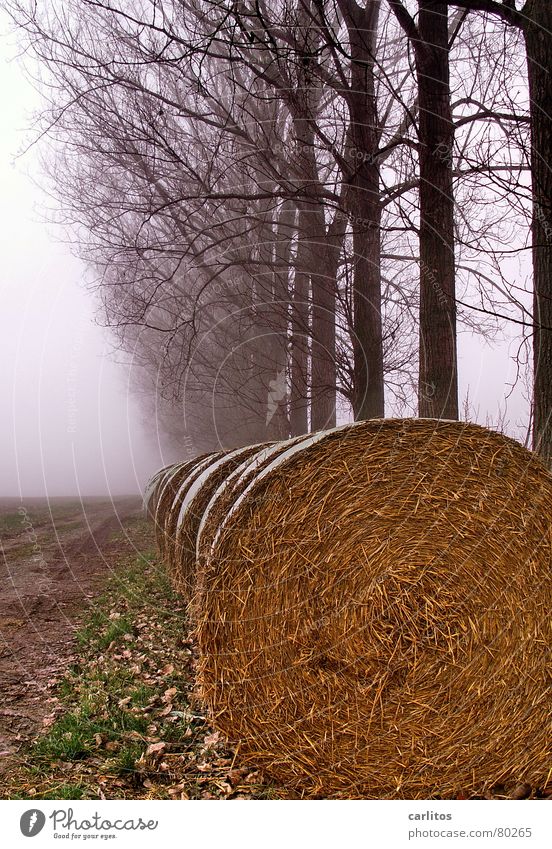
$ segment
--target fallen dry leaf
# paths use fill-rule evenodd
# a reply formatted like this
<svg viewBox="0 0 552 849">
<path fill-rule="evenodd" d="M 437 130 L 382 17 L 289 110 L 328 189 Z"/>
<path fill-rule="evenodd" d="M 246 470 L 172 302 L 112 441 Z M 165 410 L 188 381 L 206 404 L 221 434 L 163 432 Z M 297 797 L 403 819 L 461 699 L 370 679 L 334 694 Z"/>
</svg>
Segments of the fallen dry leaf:
<svg viewBox="0 0 552 849">
<path fill-rule="evenodd" d="M 168 793 L 171 797 L 176 799 L 183 800 L 188 800 L 191 798 L 185 790 L 184 785 L 180 784 L 169 788 Z"/>
<path fill-rule="evenodd" d="M 148 746 L 146 751 L 146 755 L 157 755 L 163 752 L 166 748 L 167 744 L 161 741 L 162 742 L 153 743 Z"/>
<path fill-rule="evenodd" d="M 233 769 L 228 772 L 226 777 L 229 782 L 234 786 L 240 783 L 243 777 L 243 772 L 239 769 Z"/>
<path fill-rule="evenodd" d="M 126 735 L 128 739 L 138 740 L 142 740 L 143 738 L 141 734 L 137 731 L 135 730 L 131 730 Z"/>
<path fill-rule="evenodd" d="M 166 703 L 172 701 L 177 692 L 177 688 L 176 687 L 172 687 L 168 689 L 167 689 L 164 694 L 162 698 L 162 701 Z"/>
</svg>

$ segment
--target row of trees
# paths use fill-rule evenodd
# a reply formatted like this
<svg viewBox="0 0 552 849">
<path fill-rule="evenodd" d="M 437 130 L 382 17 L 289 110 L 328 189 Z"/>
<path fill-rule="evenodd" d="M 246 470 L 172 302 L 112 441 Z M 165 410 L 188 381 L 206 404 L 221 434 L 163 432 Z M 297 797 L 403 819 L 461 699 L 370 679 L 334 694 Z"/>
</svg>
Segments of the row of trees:
<svg viewBox="0 0 552 849">
<path fill-rule="evenodd" d="M 552 446 L 551 188 L 548 161 L 551 148 L 550 57 L 551 12 L 544 2 L 529 0 L 521 11 L 513 3 L 484 0 L 445 3 L 428 0 L 278 0 L 270 5 L 260 0 L 74 0 L 36 4 L 9 0 L 13 17 L 28 37 L 48 100 L 40 125 L 57 149 L 49 164 L 52 182 L 75 246 L 95 270 L 105 319 L 142 366 L 146 392 L 157 399 L 166 426 L 181 440 L 183 426 L 198 450 L 288 436 L 331 426 L 350 409 L 356 418 L 378 417 L 390 412 L 458 418 L 457 327 L 492 336 L 505 320 L 516 323 L 522 340 L 534 339 L 534 446 L 550 461 Z M 510 259 L 530 246 L 533 254 L 533 309 Z"/>
</svg>

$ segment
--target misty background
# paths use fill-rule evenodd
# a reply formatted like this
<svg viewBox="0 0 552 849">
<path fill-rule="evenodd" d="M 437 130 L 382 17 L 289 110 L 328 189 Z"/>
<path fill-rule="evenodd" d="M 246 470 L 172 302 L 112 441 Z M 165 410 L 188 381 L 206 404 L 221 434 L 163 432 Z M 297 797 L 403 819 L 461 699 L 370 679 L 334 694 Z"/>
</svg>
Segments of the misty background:
<svg viewBox="0 0 552 849">
<path fill-rule="evenodd" d="M 164 462 L 152 421 L 147 430 L 137 399 L 128 391 L 129 368 L 116 363 L 112 345 L 107 332 L 94 323 L 94 297 L 84 287 L 86 269 L 60 241 L 61 235 L 41 219 L 50 199 L 39 189 L 40 171 L 37 152 L 33 148 L 20 158 L 16 157 L 30 137 L 28 129 L 40 99 L 18 64 L 14 37 L 6 35 L 5 19 L 0 45 L 0 84 L 4 102 L 0 117 L 0 242 L 2 250 L 0 332 L 0 389 L 1 395 L 0 438 L 3 449 L 0 456 L 0 495 L 39 496 L 139 493 L 152 472 Z"/>
<path fill-rule="evenodd" d="M 0 46 L 0 82 L 4 103 L 0 116 L 0 175 L 2 188 L 0 204 L 0 237 L 2 249 L 0 333 L 2 413 L 0 420 L 0 435 L 3 449 L 0 461 L 0 495 L 34 496 L 123 494 L 140 492 L 155 469 L 176 459 L 174 447 L 168 451 L 163 445 L 155 418 L 130 388 L 132 361 L 128 354 L 117 352 L 109 333 L 94 323 L 95 297 L 86 290 L 87 269 L 61 241 L 62 234 L 44 220 L 51 201 L 40 188 L 41 176 L 38 152 L 33 146 L 22 155 L 31 137 L 32 114 L 40 105 L 40 96 L 25 77 L 18 58 L 16 41 L 4 18 Z M 525 443 L 530 411 L 521 380 L 512 392 L 517 373 L 512 356 L 519 347 L 518 330 L 514 325 L 490 346 L 482 338 L 468 332 L 459 332 L 460 405 L 469 402 L 469 418 L 486 425 L 501 422 L 503 431 Z M 521 266 L 513 271 L 521 277 L 528 271 Z"/>
</svg>

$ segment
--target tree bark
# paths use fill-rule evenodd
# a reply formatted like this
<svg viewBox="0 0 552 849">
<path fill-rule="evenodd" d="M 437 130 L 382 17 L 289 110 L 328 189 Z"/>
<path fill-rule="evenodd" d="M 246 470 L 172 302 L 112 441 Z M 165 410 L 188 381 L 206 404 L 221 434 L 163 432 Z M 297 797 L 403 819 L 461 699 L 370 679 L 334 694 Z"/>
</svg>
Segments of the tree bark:
<svg viewBox="0 0 552 849">
<path fill-rule="evenodd" d="M 384 417 L 384 389 L 381 299 L 381 211 L 379 187 L 380 177 L 377 157 L 378 139 L 378 123 L 374 79 L 374 69 L 380 0 L 370 0 L 363 9 L 353 0 L 341 3 L 349 33 L 351 56 L 351 83 L 347 98 L 349 106 L 350 121 L 348 158 L 351 170 L 348 178 L 347 207 L 353 235 L 354 268 L 353 273 L 353 345 L 354 367 L 353 411 L 356 420 Z"/>
<path fill-rule="evenodd" d="M 272 316 L 269 340 L 270 356 L 273 363 L 272 379 L 269 383 L 269 391 L 267 415 L 267 439 L 286 440 L 290 434 L 287 391 L 288 361 L 288 306 L 290 299 L 290 284 L 289 277 L 292 239 L 295 216 L 295 206 L 292 201 L 286 200 L 280 211 L 276 227 L 275 252 L 275 265 L 272 282 L 272 303 L 269 307 L 269 312 Z"/>
<path fill-rule="evenodd" d="M 552 6 L 549 0 L 529 0 L 523 10 L 523 29 L 527 53 L 531 123 L 531 161 L 533 204 L 532 228 L 533 284 L 533 310 L 534 332 L 533 336 L 534 376 L 533 405 L 533 447 L 548 465 L 552 466 L 552 329 L 552 239 Z"/>
<path fill-rule="evenodd" d="M 452 171 L 452 159 L 454 135 L 450 97 L 448 31 L 448 4 L 429 0 L 419 0 L 418 39 L 414 39 L 419 96 L 420 241 L 420 318 L 419 341 L 419 393 L 418 410 L 421 417 L 458 419 L 458 378 L 457 369 L 454 235 L 454 205 Z"/>
<path fill-rule="evenodd" d="M 301 259 L 305 261 L 310 281 L 310 292 L 312 308 L 310 361 L 311 365 L 310 386 L 311 432 L 335 426 L 336 407 L 335 318 L 336 301 L 335 278 L 331 279 L 326 264 L 328 256 L 327 232 L 324 213 L 325 206 L 315 154 L 315 140 L 313 126 L 319 106 L 320 92 L 316 71 L 319 36 L 312 23 L 313 6 L 309 0 L 297 0 L 297 23 L 295 34 L 297 86 L 291 107 L 296 138 L 299 148 L 299 177 L 303 184 L 301 193 L 299 238 L 302 242 Z M 304 282 L 299 278 L 299 284 L 304 290 Z"/>
<path fill-rule="evenodd" d="M 310 256 L 312 299 L 311 397 L 311 428 L 313 432 L 334 427 L 336 423 L 336 286 L 335 272 L 332 273 L 331 249 L 325 224 L 323 210 L 319 207 L 313 215 L 314 230 L 310 238 Z"/>
</svg>

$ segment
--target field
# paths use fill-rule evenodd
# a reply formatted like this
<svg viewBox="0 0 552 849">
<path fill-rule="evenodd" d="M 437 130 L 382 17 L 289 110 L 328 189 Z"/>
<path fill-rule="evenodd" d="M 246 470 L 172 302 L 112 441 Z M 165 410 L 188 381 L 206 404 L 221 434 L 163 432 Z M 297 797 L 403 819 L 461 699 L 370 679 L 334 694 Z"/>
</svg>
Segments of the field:
<svg viewBox="0 0 552 849">
<path fill-rule="evenodd" d="M 193 701 L 195 659 L 179 599 L 173 595 L 163 567 L 155 559 L 152 525 L 143 517 L 140 499 L 109 499 L 1 500 L 0 505 L 0 538 L 3 556 L 0 589 L 0 798 L 89 798 L 274 798 L 278 793 L 257 771 L 240 767 L 238 759 L 210 727 Z"/>
<path fill-rule="evenodd" d="M 73 648 L 74 620 L 78 613 L 89 605 L 109 570 L 114 558 L 133 550 L 132 531 L 141 506 L 138 499 L 121 499 L 113 502 L 102 499 L 88 499 L 83 502 L 73 499 L 29 500 L 1 499 L 0 504 L 0 538 L 2 549 L 0 584 L 0 691 L 3 695 L 0 710 L 0 771 L 5 771 L 11 764 L 12 757 L 41 723 L 48 710 L 44 696 L 49 680 L 61 674 L 69 661 Z"/>
</svg>

